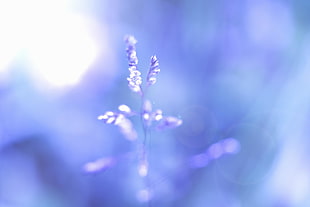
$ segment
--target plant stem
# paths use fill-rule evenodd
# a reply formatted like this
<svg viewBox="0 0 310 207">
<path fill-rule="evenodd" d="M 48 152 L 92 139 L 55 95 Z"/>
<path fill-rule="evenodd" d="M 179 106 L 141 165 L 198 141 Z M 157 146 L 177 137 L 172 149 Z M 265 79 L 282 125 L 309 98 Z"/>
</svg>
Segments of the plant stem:
<svg viewBox="0 0 310 207">
<path fill-rule="evenodd" d="M 146 167 L 146 173 L 144 176 L 143 174 L 145 186 L 148 193 L 151 193 L 149 192 L 150 188 L 150 185 L 148 177 L 149 170 L 148 163 L 147 145 L 148 137 L 149 132 L 150 134 L 149 127 L 145 121 L 144 115 L 145 111 L 144 107 L 145 101 L 145 97 L 146 91 L 145 89 L 144 94 L 141 88 L 141 104 L 140 115 L 140 119 L 143 130 L 142 152 L 140 162 L 144 165 L 146 165 L 142 167 Z M 147 198 L 147 203 L 146 203 L 148 207 L 151 207 L 151 202 L 149 198 Z"/>
</svg>

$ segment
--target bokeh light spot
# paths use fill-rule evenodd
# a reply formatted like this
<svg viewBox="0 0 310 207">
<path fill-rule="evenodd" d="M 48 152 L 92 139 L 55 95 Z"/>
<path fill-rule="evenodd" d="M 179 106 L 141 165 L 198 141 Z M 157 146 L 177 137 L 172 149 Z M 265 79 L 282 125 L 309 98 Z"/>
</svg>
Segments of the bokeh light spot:
<svg viewBox="0 0 310 207">
<path fill-rule="evenodd" d="M 147 201 L 151 200 L 152 195 L 150 191 L 148 189 L 144 189 L 137 192 L 137 199 L 141 202 L 149 202 Z"/>
<path fill-rule="evenodd" d="M 55 18 L 50 24 L 46 24 L 40 33 L 32 42 L 29 49 L 29 54 L 31 62 L 33 66 L 33 71 L 37 78 L 46 81 L 54 86 L 62 86 L 75 84 L 79 81 L 86 71 L 94 61 L 98 52 L 95 39 L 91 35 L 86 21 L 81 17 L 74 15 L 69 15 L 59 18 Z"/>
</svg>

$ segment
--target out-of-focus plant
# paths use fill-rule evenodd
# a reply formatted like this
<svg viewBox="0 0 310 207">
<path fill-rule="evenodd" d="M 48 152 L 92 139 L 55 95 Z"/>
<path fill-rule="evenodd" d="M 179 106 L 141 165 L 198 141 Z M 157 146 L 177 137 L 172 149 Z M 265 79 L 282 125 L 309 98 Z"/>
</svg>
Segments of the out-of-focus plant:
<svg viewBox="0 0 310 207">
<path fill-rule="evenodd" d="M 146 144 L 150 136 L 152 130 L 162 130 L 174 128 L 179 126 L 183 123 L 181 119 L 173 116 L 167 116 L 163 114 L 162 110 L 159 109 L 153 110 L 151 101 L 146 98 L 147 91 L 150 86 L 155 84 L 157 80 L 157 75 L 160 71 L 159 62 L 156 56 L 151 56 L 150 61 L 150 67 L 147 74 L 146 80 L 144 86 L 142 79 L 140 70 L 138 68 L 138 60 L 136 52 L 136 46 L 137 41 L 134 36 L 129 35 L 125 37 L 126 49 L 129 67 L 128 69 L 130 73 L 127 79 L 130 90 L 139 95 L 141 99 L 141 103 L 140 110 L 135 111 L 125 104 L 119 105 L 117 111 L 108 111 L 97 118 L 107 124 L 111 124 L 117 126 L 126 139 L 130 141 L 137 142 L 138 148 L 139 163 L 138 164 L 138 175 L 146 179 L 147 179 L 149 168 L 147 144 Z M 116 158 L 102 158 L 95 161 L 91 162 L 85 164 L 84 169 L 87 172 L 97 172 L 112 167 L 119 160 Z M 139 136 L 130 118 L 134 116 L 139 116 L 141 121 L 141 125 L 143 129 L 143 138 L 139 139 Z M 141 191 L 142 200 L 147 201 L 151 200 L 151 190 L 148 185 L 145 189 Z"/>
<path fill-rule="evenodd" d="M 159 62 L 156 56 L 151 56 L 150 61 L 150 66 L 146 78 L 145 84 L 143 84 L 140 70 L 138 68 L 138 60 L 136 52 L 136 45 L 137 41 L 134 36 L 129 35 L 125 37 L 126 49 L 129 67 L 128 69 L 130 73 L 127 79 L 130 90 L 140 96 L 141 102 L 140 109 L 136 111 L 124 104 L 118 106 L 118 109 L 114 111 L 108 111 L 97 118 L 107 124 L 111 124 L 117 126 L 126 139 L 137 144 L 137 150 L 134 154 L 138 157 L 137 172 L 140 177 L 144 179 L 145 183 L 145 188 L 138 192 L 138 199 L 143 202 L 150 204 L 153 195 L 152 188 L 149 183 L 148 174 L 149 176 L 149 161 L 148 156 L 149 152 L 147 144 L 149 142 L 152 130 L 162 130 L 175 128 L 181 125 L 183 121 L 177 117 L 164 115 L 161 109 L 153 110 L 152 102 L 145 97 L 149 88 L 157 82 L 157 76 L 160 71 Z M 213 144 L 203 152 L 190 157 L 188 161 L 185 164 L 192 169 L 206 167 L 208 163 L 221 157 L 226 154 L 233 154 L 238 152 L 240 147 L 239 142 L 233 138 L 227 138 Z M 130 151 L 129 153 L 118 157 L 106 157 L 84 164 L 84 171 L 89 172 L 87 173 L 99 172 L 110 168 L 119 162 L 123 158 L 132 153 Z M 143 130 L 143 134 L 140 137 L 133 123 L 129 118 L 136 116 L 140 117 L 140 124 Z"/>
</svg>

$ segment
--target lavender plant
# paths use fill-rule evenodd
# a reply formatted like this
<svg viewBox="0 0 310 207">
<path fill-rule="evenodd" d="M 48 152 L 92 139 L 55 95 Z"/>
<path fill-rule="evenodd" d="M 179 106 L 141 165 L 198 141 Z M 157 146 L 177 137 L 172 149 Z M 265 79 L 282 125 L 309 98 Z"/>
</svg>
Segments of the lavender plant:
<svg viewBox="0 0 310 207">
<path fill-rule="evenodd" d="M 108 111 L 97 118 L 105 123 L 117 126 L 126 139 L 133 142 L 137 142 L 138 150 L 138 172 L 139 176 L 146 178 L 149 170 L 148 153 L 146 144 L 152 129 L 163 130 L 177 127 L 182 124 L 182 120 L 173 116 L 167 116 L 163 114 L 162 110 L 158 109 L 153 110 L 152 102 L 146 98 L 147 91 L 149 87 L 155 84 L 157 80 L 157 76 L 160 71 L 158 58 L 155 55 L 150 57 L 150 65 L 144 86 L 143 83 L 140 70 L 138 68 L 138 60 L 136 50 L 136 45 L 137 41 L 134 36 L 129 35 L 125 37 L 125 42 L 127 46 L 126 50 L 128 62 L 129 77 L 127 79 L 129 89 L 140 96 L 141 102 L 140 110 L 136 111 L 133 110 L 128 106 L 124 104 L 120 105 L 116 111 Z M 102 158 L 95 161 L 85 164 L 84 169 L 87 172 L 97 172 L 114 166 L 118 160 L 117 158 Z M 143 129 L 143 136 L 139 136 L 130 118 L 134 116 L 139 116 L 141 121 L 141 125 Z M 148 201 L 148 189 L 140 192 L 145 197 L 144 199 Z"/>
</svg>

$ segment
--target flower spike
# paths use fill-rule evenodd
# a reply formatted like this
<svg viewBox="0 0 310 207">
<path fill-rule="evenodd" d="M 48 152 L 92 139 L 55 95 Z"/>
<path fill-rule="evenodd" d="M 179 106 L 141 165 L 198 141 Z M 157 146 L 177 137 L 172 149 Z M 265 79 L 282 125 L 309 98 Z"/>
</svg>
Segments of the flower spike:
<svg viewBox="0 0 310 207">
<path fill-rule="evenodd" d="M 130 88 L 133 92 L 141 93 L 141 86 L 142 82 L 141 73 L 137 68 L 138 60 L 136 53 L 136 49 L 135 44 L 136 46 L 137 41 L 133 36 L 129 35 L 125 37 L 125 41 L 127 45 L 126 51 L 127 53 L 128 62 L 130 74 L 128 78 L 127 77 L 129 89 Z"/>
<path fill-rule="evenodd" d="M 156 76 L 160 71 L 159 66 L 159 62 L 156 56 L 152 56 L 151 59 L 150 67 L 147 77 L 147 85 L 149 86 L 155 84 L 157 80 L 156 77 Z"/>
</svg>

